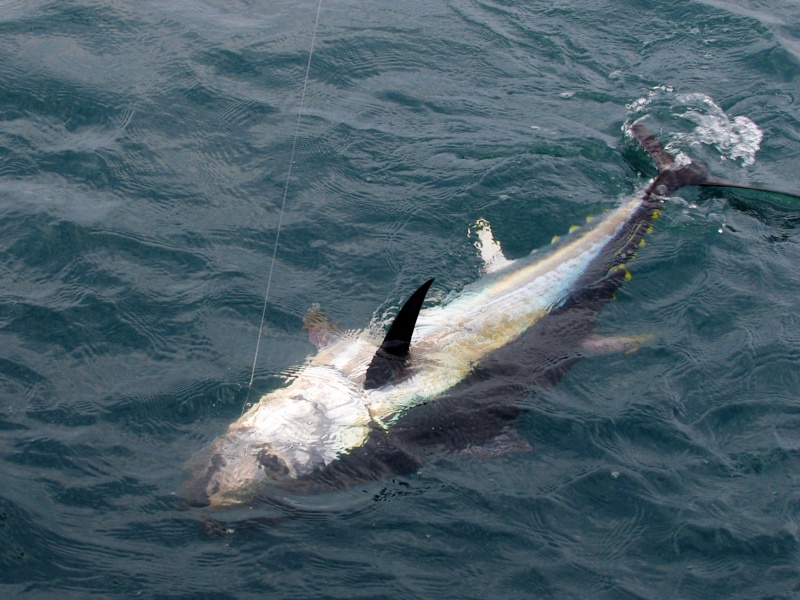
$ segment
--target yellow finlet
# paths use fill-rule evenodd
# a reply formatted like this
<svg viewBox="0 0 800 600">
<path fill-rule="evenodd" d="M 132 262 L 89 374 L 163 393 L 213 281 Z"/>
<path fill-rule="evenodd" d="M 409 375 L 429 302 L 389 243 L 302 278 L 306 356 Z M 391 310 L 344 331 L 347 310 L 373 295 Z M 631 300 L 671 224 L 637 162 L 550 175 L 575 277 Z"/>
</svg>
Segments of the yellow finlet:
<svg viewBox="0 0 800 600">
<path fill-rule="evenodd" d="M 629 282 L 632 278 L 632 275 L 625 264 L 621 264 L 616 266 L 611 270 L 613 272 L 618 271 L 622 271 L 624 275 L 624 279 Z"/>
</svg>

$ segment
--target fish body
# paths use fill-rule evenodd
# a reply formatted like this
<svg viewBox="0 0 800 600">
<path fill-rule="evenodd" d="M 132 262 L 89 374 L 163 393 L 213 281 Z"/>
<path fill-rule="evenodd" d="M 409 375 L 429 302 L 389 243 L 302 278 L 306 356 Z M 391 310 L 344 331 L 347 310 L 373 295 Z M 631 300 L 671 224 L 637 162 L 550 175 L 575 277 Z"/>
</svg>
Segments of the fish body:
<svg viewBox="0 0 800 600">
<path fill-rule="evenodd" d="M 486 225 L 480 233 L 487 273 L 443 304 L 420 308 L 429 282 L 416 293 L 416 307 L 400 309 L 414 314 L 393 328 L 405 329 L 405 348 L 393 351 L 389 333 L 383 341 L 370 329 L 335 334 L 319 324 L 321 347 L 295 374 L 287 385 L 266 394 L 189 464 L 193 472 L 186 494 L 193 502 L 218 507 L 245 503 L 267 488 L 314 490 L 322 482 L 357 481 L 415 469 L 422 463 L 414 447 L 437 448 L 442 445 L 435 432 L 449 429 L 469 440 L 486 440 L 503 431 L 505 420 L 518 414 L 506 397 L 502 402 L 486 394 L 470 396 L 470 384 L 488 364 L 497 363 L 497 354 L 528 336 L 531 369 L 554 382 L 576 357 L 581 343 L 593 332 L 594 316 L 629 275 L 624 264 L 633 257 L 666 195 L 685 185 L 727 185 L 724 181 L 709 176 L 699 164 L 689 161 L 678 164 L 642 126 L 633 122 L 628 129 L 655 161 L 661 173 L 646 189 L 562 240 L 548 251 L 511 261 L 502 256 Z M 453 415 L 464 406 L 478 407 L 467 418 Z M 440 405 L 433 413 L 421 419 L 421 405 Z M 372 368 L 387 366 L 384 377 L 372 378 Z"/>
</svg>

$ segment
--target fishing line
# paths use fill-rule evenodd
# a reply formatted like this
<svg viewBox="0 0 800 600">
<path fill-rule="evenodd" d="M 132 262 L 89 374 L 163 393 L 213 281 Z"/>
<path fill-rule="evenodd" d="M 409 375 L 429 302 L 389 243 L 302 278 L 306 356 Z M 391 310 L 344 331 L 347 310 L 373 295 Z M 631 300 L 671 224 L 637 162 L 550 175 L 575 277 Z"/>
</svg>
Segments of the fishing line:
<svg viewBox="0 0 800 600">
<path fill-rule="evenodd" d="M 259 329 L 247 395 L 242 410 L 243 415 L 248 404 L 254 378 L 259 350 L 264 326 L 267 307 L 279 243 L 281 228 L 284 215 L 292 169 L 303 111 L 307 87 L 321 8 L 322 0 L 319 0 L 313 29 L 305 75 L 302 89 L 294 135 L 280 212 L 265 293 Z"/>
</svg>

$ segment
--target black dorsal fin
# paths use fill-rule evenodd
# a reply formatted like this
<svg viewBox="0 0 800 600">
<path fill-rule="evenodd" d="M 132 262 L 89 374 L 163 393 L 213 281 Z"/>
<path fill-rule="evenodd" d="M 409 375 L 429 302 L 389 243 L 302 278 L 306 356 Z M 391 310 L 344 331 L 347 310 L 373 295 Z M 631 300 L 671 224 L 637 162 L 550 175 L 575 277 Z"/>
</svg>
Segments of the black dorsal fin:
<svg viewBox="0 0 800 600">
<path fill-rule="evenodd" d="M 410 344 L 418 316 L 428 290 L 435 279 L 430 279 L 420 286 L 410 297 L 402 307 L 395 318 L 380 347 L 374 356 L 367 370 L 364 385 L 364 389 L 374 389 L 380 387 L 392 379 L 402 370 L 409 355 Z"/>
</svg>

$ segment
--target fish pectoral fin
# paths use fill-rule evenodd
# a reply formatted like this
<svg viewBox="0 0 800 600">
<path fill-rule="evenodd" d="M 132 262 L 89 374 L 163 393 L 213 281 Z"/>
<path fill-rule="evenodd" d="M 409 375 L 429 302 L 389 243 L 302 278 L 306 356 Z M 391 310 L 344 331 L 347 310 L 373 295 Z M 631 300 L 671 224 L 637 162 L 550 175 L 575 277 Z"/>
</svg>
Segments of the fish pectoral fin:
<svg viewBox="0 0 800 600">
<path fill-rule="evenodd" d="M 616 352 L 623 352 L 626 354 L 631 354 L 637 351 L 641 345 L 655 338 L 655 333 L 630 336 L 605 336 L 593 335 L 585 339 L 582 343 L 582 349 L 586 352 L 592 354 L 604 354 Z"/>
<path fill-rule="evenodd" d="M 469 230 L 470 237 L 476 236 L 477 240 L 473 243 L 479 251 L 484 264 L 484 272 L 491 273 L 502 269 L 512 262 L 504 256 L 501 246 L 494 238 L 490 224 L 486 219 L 480 218 L 476 222 Z"/>
<path fill-rule="evenodd" d="M 394 379 L 404 370 L 409 354 L 411 338 L 427 292 L 435 279 L 430 279 L 420 286 L 410 297 L 401 308 L 389 329 L 381 345 L 373 357 L 365 375 L 364 388 L 368 390 L 380 387 Z"/>
<path fill-rule="evenodd" d="M 338 327 L 327 319 L 321 312 L 319 304 L 314 303 L 308 310 L 303 319 L 304 328 L 308 331 L 309 341 L 319 349 L 324 347 L 331 343 L 338 335 Z"/>
</svg>

